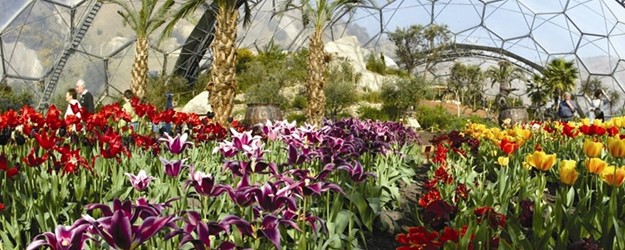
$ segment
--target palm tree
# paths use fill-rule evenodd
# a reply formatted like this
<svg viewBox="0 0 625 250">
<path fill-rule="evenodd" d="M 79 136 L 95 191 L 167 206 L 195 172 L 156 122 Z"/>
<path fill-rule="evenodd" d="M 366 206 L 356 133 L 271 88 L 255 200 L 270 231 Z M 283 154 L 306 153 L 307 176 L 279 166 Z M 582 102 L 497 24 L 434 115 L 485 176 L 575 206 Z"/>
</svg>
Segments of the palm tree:
<svg viewBox="0 0 625 250">
<path fill-rule="evenodd" d="M 209 100 L 215 114 L 215 120 L 220 124 L 228 125 L 227 121 L 231 114 L 234 104 L 234 100 L 237 88 L 236 75 L 236 67 L 237 57 L 236 52 L 237 48 L 236 43 L 239 12 L 239 7 L 243 6 L 243 15 L 244 25 L 248 25 L 251 21 L 251 9 L 249 0 L 214 0 L 212 4 L 217 6 L 216 13 L 216 25 L 214 33 L 214 39 L 210 46 L 212 54 L 211 81 L 206 88 L 210 93 Z"/>
<path fill-rule="evenodd" d="M 499 92 L 496 98 L 496 101 L 500 108 L 505 108 L 507 104 L 506 103 L 506 97 L 512 92 L 519 89 L 512 88 L 512 81 L 519 79 L 523 79 L 524 77 L 523 71 L 519 68 L 515 66 L 509 61 L 505 60 L 498 62 L 498 66 L 490 66 L 486 72 L 486 76 L 492 80 L 491 89 L 495 83 L 499 83 L 500 87 Z"/>
<path fill-rule="evenodd" d="M 308 104 L 306 112 L 307 121 L 312 124 L 319 125 L 324 117 L 325 105 L 325 97 L 324 92 L 326 64 L 323 37 L 323 32 L 327 24 L 339 15 L 354 9 L 365 2 L 364 0 L 312 0 L 302 1 L 301 5 L 295 5 L 301 1 L 287 0 L 283 12 L 294 9 L 299 9 L 302 13 L 302 18 L 305 27 L 312 21 L 313 31 L 309 38 L 309 55 L 307 85 L 307 94 Z"/>
<path fill-rule="evenodd" d="M 558 105 L 560 96 L 566 92 L 574 90 L 575 85 L 575 81 L 578 76 L 578 69 L 574 65 L 574 60 L 567 61 L 562 58 L 556 58 L 551 61 L 547 66 L 543 74 L 544 76 L 544 81 L 547 92 L 553 95 L 555 105 Z"/>
<path fill-rule="evenodd" d="M 145 95 L 147 81 L 149 46 L 149 36 L 162 26 L 167 24 L 159 39 L 161 41 L 170 35 L 176 22 L 194 12 L 200 5 L 204 4 L 205 0 L 191 0 L 185 1 L 179 8 L 174 8 L 175 0 L 158 1 L 154 0 L 141 0 L 141 9 L 135 9 L 131 2 L 126 0 L 99 0 L 103 2 L 116 4 L 123 9 L 117 13 L 122 17 L 124 25 L 128 26 L 134 31 L 136 36 L 135 47 L 135 54 L 133 66 L 131 73 L 131 88 L 134 94 L 141 98 Z"/>
<path fill-rule="evenodd" d="M 547 90 L 545 86 L 545 81 L 542 76 L 537 74 L 532 74 L 532 81 L 527 81 L 526 86 L 526 92 L 532 104 L 530 110 L 533 114 L 535 119 L 543 120 L 544 116 L 544 113 L 542 113 L 543 108 L 546 104 L 548 100 L 551 95 Z"/>
</svg>

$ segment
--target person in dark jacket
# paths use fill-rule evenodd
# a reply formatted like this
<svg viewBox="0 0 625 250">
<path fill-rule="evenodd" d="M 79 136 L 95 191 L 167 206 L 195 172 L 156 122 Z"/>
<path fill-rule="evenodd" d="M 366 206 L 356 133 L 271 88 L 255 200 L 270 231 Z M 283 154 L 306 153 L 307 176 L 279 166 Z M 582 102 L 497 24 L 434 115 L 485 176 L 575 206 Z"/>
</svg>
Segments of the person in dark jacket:
<svg viewBox="0 0 625 250">
<path fill-rule="evenodd" d="M 82 108 L 83 106 L 88 114 L 93 114 L 95 110 L 94 102 L 93 100 L 93 96 L 85 87 L 85 82 L 83 79 L 79 79 L 76 84 L 75 88 L 77 92 L 80 96 L 80 100 L 79 101 Z"/>
<path fill-rule="evenodd" d="M 571 94 L 567 92 L 563 95 L 563 97 L 562 101 L 559 104 L 558 114 L 562 122 L 566 122 L 570 121 L 575 117 L 576 113 L 576 109 L 571 100 Z"/>
</svg>

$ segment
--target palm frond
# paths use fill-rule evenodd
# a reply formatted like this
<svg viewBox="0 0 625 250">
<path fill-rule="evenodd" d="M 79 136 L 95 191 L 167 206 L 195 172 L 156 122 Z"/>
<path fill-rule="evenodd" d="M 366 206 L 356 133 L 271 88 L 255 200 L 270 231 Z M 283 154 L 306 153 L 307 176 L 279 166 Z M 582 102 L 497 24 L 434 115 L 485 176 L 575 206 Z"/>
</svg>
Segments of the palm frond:
<svg viewBox="0 0 625 250">
<path fill-rule="evenodd" d="M 174 12 L 170 20 L 165 27 L 162 34 L 157 42 L 162 42 L 165 38 L 169 37 L 173 31 L 176 23 L 180 20 L 194 13 L 197 8 L 204 4 L 206 0 L 189 0 L 184 3 L 179 9 Z M 163 16 L 167 14 L 160 9 L 159 9 L 158 14 L 165 13 Z M 171 0 L 167 0 L 169 1 L 174 2 Z"/>
</svg>

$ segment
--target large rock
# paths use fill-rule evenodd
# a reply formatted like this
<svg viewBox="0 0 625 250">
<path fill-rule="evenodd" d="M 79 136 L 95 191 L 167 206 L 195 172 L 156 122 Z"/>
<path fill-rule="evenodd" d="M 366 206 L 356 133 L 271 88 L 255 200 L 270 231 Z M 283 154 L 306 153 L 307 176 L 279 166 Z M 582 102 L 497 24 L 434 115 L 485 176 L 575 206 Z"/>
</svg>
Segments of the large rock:
<svg viewBox="0 0 625 250">
<path fill-rule="evenodd" d="M 348 60 L 352 65 L 355 71 L 356 72 L 361 74 L 361 78 L 358 84 L 358 88 L 378 91 L 384 82 L 392 78 L 392 76 L 384 76 L 366 69 L 366 64 L 365 55 L 371 53 L 366 50 L 361 48 L 359 42 L 355 36 L 347 36 L 334 41 L 326 43 L 325 48 L 326 52 Z M 397 67 L 397 65 L 390 57 L 385 55 L 384 57 L 387 67 Z"/>
<path fill-rule="evenodd" d="M 208 99 L 209 95 L 209 91 L 203 91 L 192 99 L 183 107 L 182 112 L 188 113 L 205 114 L 210 111 L 212 111 L 212 108 L 210 104 Z"/>
</svg>

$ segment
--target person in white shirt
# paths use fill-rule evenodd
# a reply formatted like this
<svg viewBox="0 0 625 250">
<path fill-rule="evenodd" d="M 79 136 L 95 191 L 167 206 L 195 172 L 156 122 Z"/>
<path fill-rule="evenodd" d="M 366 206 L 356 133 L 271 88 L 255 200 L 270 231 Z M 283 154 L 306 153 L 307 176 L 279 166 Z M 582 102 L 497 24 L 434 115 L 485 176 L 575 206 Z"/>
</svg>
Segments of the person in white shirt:
<svg viewBox="0 0 625 250">
<path fill-rule="evenodd" d="M 604 118 L 604 114 L 601 108 L 602 108 L 603 103 L 602 98 L 603 95 L 601 90 L 597 90 L 594 95 L 594 99 L 591 100 L 591 103 L 588 117 L 591 123 L 596 119 L 601 120 L 605 119 Z"/>
<path fill-rule="evenodd" d="M 68 106 L 65 113 L 64 118 L 66 120 L 69 115 L 73 115 L 79 118 L 81 117 L 80 110 L 81 112 L 81 106 L 78 100 L 77 99 L 77 92 L 75 89 L 71 88 L 67 90 L 66 97 L 66 101 L 68 102 Z"/>
</svg>

